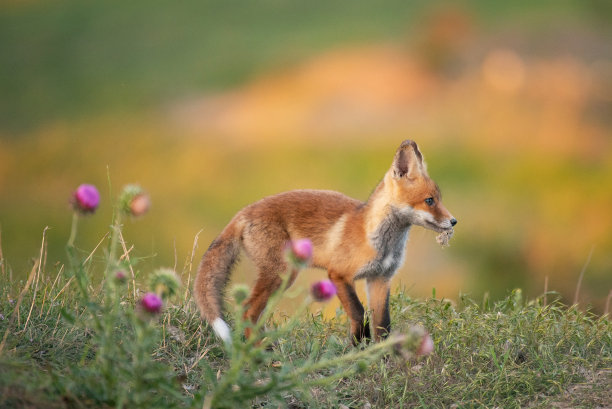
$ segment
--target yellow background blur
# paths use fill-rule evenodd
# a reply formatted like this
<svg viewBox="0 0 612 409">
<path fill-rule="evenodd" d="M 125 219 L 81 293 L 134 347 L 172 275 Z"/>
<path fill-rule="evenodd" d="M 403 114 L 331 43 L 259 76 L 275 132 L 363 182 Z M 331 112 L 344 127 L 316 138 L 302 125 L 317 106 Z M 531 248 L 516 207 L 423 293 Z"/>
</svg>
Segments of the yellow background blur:
<svg viewBox="0 0 612 409">
<path fill-rule="evenodd" d="M 43 228 L 49 225 L 47 269 L 54 272 L 65 259 L 63 249 L 71 224 L 70 195 L 80 183 L 94 183 L 103 196 L 99 212 L 81 222 L 77 243 L 84 252 L 92 249 L 108 229 L 113 199 L 125 183 L 139 182 L 152 196 L 153 210 L 141 220 L 126 222 L 124 234 L 143 274 L 160 265 L 174 266 L 187 277 L 194 238 L 200 231 L 194 263 L 237 210 L 267 195 L 297 188 L 334 189 L 364 201 L 390 165 L 395 150 L 404 138 L 417 141 L 426 159 L 431 177 L 441 186 L 444 203 L 459 221 L 450 249 L 441 249 L 435 242 L 435 233 L 413 228 L 404 265 L 394 282 L 412 295 L 456 298 L 461 291 L 477 298 L 488 292 L 495 299 L 520 286 L 532 297 L 542 294 L 547 276 L 549 290 L 559 291 L 571 303 L 580 273 L 592 248 L 579 300 L 601 311 L 612 284 L 612 56 L 609 2 L 558 1 L 497 3 L 473 0 L 453 3 L 389 1 L 358 4 L 351 2 L 195 2 L 84 2 L 66 1 L 7 2 L 0 9 L 0 226 L 5 268 L 21 280 L 38 253 Z M 242 263 L 232 279 L 250 283 L 248 261 Z M 323 272 L 304 273 L 297 285 L 306 286 Z"/>
</svg>

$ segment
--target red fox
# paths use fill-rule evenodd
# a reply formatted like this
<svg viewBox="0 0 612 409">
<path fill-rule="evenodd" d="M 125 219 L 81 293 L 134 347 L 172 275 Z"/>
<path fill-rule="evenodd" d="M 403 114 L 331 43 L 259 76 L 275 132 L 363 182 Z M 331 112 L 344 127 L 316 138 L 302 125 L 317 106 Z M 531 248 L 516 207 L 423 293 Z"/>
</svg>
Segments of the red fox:
<svg viewBox="0 0 612 409">
<path fill-rule="evenodd" d="M 267 197 L 246 207 L 237 213 L 204 254 L 194 284 L 194 296 L 202 316 L 223 341 L 231 342 L 229 327 L 222 318 L 222 291 L 228 280 L 230 272 L 242 248 L 258 269 L 258 276 L 251 294 L 245 302 L 245 317 L 256 323 L 271 294 L 282 285 L 281 273 L 287 271 L 287 262 L 283 255 L 287 242 L 307 237 L 312 241 L 313 251 L 312 266 L 327 270 L 329 278 L 336 286 L 339 299 L 350 320 L 350 328 L 353 344 L 370 338 L 370 327 L 354 286 L 354 280 L 365 279 L 374 336 L 376 342 L 390 333 L 389 296 L 391 279 L 404 261 L 405 246 L 411 226 L 416 225 L 442 233 L 448 239 L 457 221 L 442 204 L 440 191 L 436 183 L 429 178 L 423 157 L 414 141 L 406 140 L 398 147 L 391 166 L 366 202 L 350 198 L 338 192 L 319 190 L 296 190 Z"/>
</svg>

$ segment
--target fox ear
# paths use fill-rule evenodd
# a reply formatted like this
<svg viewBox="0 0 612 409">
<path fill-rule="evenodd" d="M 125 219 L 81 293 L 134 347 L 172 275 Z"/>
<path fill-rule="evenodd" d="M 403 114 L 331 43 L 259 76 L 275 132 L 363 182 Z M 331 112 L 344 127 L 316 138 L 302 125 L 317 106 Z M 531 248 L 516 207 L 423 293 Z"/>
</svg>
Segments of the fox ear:
<svg viewBox="0 0 612 409">
<path fill-rule="evenodd" d="M 426 166 L 424 162 L 423 157 L 416 143 L 410 140 L 405 140 L 400 146 L 397 151 L 394 159 L 392 168 L 393 170 L 393 176 L 398 179 L 405 176 L 409 179 L 414 179 L 420 176 L 427 175 Z"/>
</svg>

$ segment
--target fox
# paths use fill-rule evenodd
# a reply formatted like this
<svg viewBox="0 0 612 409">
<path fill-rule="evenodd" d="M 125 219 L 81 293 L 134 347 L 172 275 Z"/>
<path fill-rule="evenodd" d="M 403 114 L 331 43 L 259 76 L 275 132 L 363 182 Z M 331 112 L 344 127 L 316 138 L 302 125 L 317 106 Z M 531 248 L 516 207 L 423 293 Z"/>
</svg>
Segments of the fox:
<svg viewBox="0 0 612 409">
<path fill-rule="evenodd" d="M 457 221 L 441 202 L 441 192 L 437 184 L 429 177 L 424 159 L 416 143 L 405 139 L 396 150 L 391 166 L 365 202 L 328 190 L 294 190 L 266 197 L 245 207 L 236 214 L 204 253 L 194 283 L 193 294 L 201 316 L 221 340 L 231 344 L 231 330 L 222 317 L 223 290 L 242 250 L 258 270 L 252 291 L 244 302 L 244 318 L 255 323 L 266 306 L 269 298 L 283 283 L 282 275 L 288 267 L 284 252 L 288 242 L 308 237 L 312 243 L 312 267 L 326 270 L 330 280 L 335 286 L 337 295 L 350 323 L 350 334 L 353 344 L 357 345 L 363 340 L 370 340 L 373 332 L 375 342 L 384 339 L 391 331 L 389 304 L 391 279 L 403 264 L 407 239 L 412 226 L 420 226 L 450 237 Z M 365 279 L 369 317 L 355 290 L 355 281 Z M 295 273 L 290 279 L 289 286 L 295 278 Z"/>
</svg>

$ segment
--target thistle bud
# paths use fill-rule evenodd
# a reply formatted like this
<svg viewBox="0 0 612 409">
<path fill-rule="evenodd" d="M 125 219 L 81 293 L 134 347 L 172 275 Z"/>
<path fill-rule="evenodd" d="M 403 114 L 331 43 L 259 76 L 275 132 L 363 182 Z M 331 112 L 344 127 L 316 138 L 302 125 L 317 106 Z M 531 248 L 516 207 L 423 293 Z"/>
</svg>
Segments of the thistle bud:
<svg viewBox="0 0 612 409">
<path fill-rule="evenodd" d="M 426 329 L 419 325 L 411 326 L 406 333 L 402 334 L 397 337 L 398 341 L 395 345 L 395 352 L 407 360 L 415 356 L 423 356 L 431 354 L 434 349 L 434 344 L 430 335 Z"/>
<path fill-rule="evenodd" d="M 171 297 L 177 293 L 181 286 L 181 281 L 175 272 L 175 271 L 169 268 L 160 268 L 155 270 L 151 276 L 149 282 L 150 289 L 164 299 Z"/>
<path fill-rule="evenodd" d="M 124 270 L 119 270 L 114 273 L 114 279 L 115 283 L 120 284 L 124 284 L 127 280 L 127 276 Z"/>
<path fill-rule="evenodd" d="M 139 217 L 145 214 L 149 209 L 151 205 L 150 199 L 147 194 L 140 194 L 135 196 L 132 200 L 129 205 L 130 210 L 130 214 L 134 217 Z"/>
<path fill-rule="evenodd" d="M 429 333 L 426 332 L 423 337 L 419 346 L 417 349 L 416 354 L 419 355 L 424 355 L 422 356 L 428 355 L 432 353 L 434 349 L 434 344 L 432 339 Z"/>
<path fill-rule="evenodd" d="M 233 287 L 232 292 L 233 297 L 237 304 L 242 304 L 243 301 L 247 298 L 249 294 L 249 290 L 248 286 L 242 284 L 238 284 Z"/>
<path fill-rule="evenodd" d="M 139 185 L 134 184 L 130 184 L 125 186 L 120 196 L 119 201 L 120 207 L 123 212 L 132 216 L 133 217 L 139 217 L 145 214 L 150 208 L 151 204 L 149 196 Z"/>
</svg>

